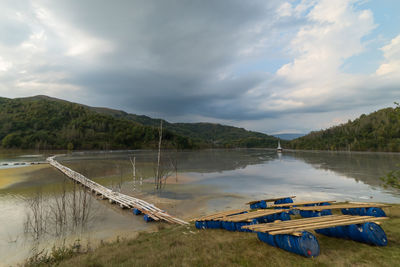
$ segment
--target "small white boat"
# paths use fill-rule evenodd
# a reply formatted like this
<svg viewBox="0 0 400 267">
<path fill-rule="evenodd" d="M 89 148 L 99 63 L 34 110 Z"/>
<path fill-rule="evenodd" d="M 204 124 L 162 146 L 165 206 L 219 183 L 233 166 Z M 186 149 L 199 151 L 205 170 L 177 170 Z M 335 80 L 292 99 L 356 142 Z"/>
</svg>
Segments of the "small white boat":
<svg viewBox="0 0 400 267">
<path fill-rule="evenodd" d="M 283 149 L 282 148 L 280 144 L 280 140 L 278 140 L 278 144 L 277 151 L 279 153 L 281 153 Z"/>
</svg>

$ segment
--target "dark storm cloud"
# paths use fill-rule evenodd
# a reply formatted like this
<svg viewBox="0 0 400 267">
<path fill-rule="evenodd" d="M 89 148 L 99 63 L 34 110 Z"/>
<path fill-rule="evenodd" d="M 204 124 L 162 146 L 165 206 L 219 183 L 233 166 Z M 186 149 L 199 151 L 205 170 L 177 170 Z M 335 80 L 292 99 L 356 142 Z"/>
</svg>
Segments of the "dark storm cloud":
<svg viewBox="0 0 400 267">
<path fill-rule="evenodd" d="M 108 99 L 113 103 L 134 112 L 149 113 L 149 112 L 175 116 L 183 114 L 195 114 L 205 116 L 240 119 L 246 117 L 246 106 L 238 103 L 242 94 L 265 79 L 261 74 L 253 74 L 235 79 L 229 77 L 218 82 L 218 77 L 240 58 L 241 49 L 252 45 L 265 31 L 254 33 L 252 28 L 259 23 L 261 27 L 271 27 L 265 24 L 265 18 L 274 18 L 274 9 L 277 3 L 267 4 L 263 1 L 254 1 L 250 4 L 242 1 L 230 1 L 229 5 L 222 1 L 163 1 L 159 2 L 147 1 L 129 1 L 116 3 L 108 1 L 85 1 L 84 5 L 72 2 L 58 3 L 52 8 L 61 14 L 71 14 L 72 23 L 98 36 L 112 41 L 118 47 L 114 52 L 103 57 L 99 66 L 92 66 L 86 70 L 80 69 L 74 76 L 76 85 L 83 85 L 89 90 L 90 94 L 100 98 Z"/>
<path fill-rule="evenodd" d="M 346 1 L 341 2 L 343 7 L 339 12 L 332 12 L 332 1 L 238 1 L 190 1 L 186 0 L 164 1 L 130 1 L 88 0 L 82 1 L 16 0 L 0 3 L 0 92 L 5 96 L 24 96 L 36 94 L 45 94 L 90 105 L 111 107 L 134 113 L 150 115 L 172 120 L 195 121 L 199 119 L 226 122 L 266 131 L 271 131 L 266 121 L 274 125 L 274 131 L 284 124 L 279 119 L 299 116 L 304 113 L 310 118 L 319 113 L 327 114 L 345 110 L 349 113 L 357 107 L 390 103 L 399 97 L 396 76 L 388 77 L 345 75 L 339 69 L 344 59 L 362 52 L 363 46 L 360 38 L 373 28 L 373 20 L 369 13 L 358 14 Z M 316 5 L 322 17 L 308 17 Z M 300 121 L 291 120 L 293 124 L 304 128 Z M 336 25 L 331 21 L 340 22 L 335 30 L 330 29 Z M 316 120 L 305 125 L 322 124 Z M 356 26 L 362 33 L 352 31 Z M 343 23 L 350 26 L 340 28 Z M 339 41 L 351 39 L 348 43 Z M 325 16 L 331 20 L 325 22 Z"/>
</svg>

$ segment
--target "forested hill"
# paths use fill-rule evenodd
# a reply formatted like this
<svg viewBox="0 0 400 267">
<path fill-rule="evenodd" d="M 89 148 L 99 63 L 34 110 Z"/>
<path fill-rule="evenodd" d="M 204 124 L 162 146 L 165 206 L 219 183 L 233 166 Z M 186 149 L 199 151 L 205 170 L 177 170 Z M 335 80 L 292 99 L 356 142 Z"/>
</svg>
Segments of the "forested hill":
<svg viewBox="0 0 400 267">
<path fill-rule="evenodd" d="M 208 146 L 225 147 L 264 147 L 275 148 L 277 145 L 277 138 L 258 132 L 248 131 L 242 128 L 212 123 L 170 123 L 167 121 L 163 120 L 164 127 L 172 132 L 189 138 L 197 142 L 204 143 Z M 148 126 L 159 127 L 160 123 L 160 119 L 156 119 L 141 115 L 129 114 L 123 111 L 104 108 L 89 107 L 93 110 L 99 113 L 109 115 L 118 118 L 122 118 Z"/>
<path fill-rule="evenodd" d="M 383 151 L 400 152 L 400 107 L 394 108 L 387 108 L 379 110 L 368 115 L 362 115 L 353 121 L 321 131 L 312 132 L 306 136 L 293 140 L 288 144 L 291 148 L 298 149 L 323 150 L 340 150 L 363 151 Z"/>
<path fill-rule="evenodd" d="M 14 99 L 0 98 L 0 141 L 3 148 L 69 149 L 119 149 L 152 148 L 156 146 L 158 138 L 158 129 L 160 121 L 146 116 L 139 116 L 121 111 L 104 108 L 95 108 L 45 96 L 37 96 L 33 97 Z M 276 138 L 260 133 L 250 132 L 240 128 L 207 123 L 184 124 L 174 124 L 164 121 L 165 127 L 163 137 L 165 146 L 181 148 L 210 147 L 274 147 L 276 143 Z"/>
</svg>

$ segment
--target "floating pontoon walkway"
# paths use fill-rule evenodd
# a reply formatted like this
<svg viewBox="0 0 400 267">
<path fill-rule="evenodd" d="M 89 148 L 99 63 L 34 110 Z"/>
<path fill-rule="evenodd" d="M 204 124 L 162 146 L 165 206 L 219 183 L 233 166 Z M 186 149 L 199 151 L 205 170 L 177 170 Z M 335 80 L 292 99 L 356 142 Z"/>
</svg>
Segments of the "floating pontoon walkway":
<svg viewBox="0 0 400 267">
<path fill-rule="evenodd" d="M 272 209 L 266 209 L 262 210 L 259 210 L 241 214 L 229 216 L 229 217 L 222 218 L 220 219 L 224 221 L 235 222 L 250 222 L 254 219 L 279 213 L 286 212 L 288 211 L 286 210 Z"/>
<path fill-rule="evenodd" d="M 380 221 L 388 219 L 388 217 L 359 216 L 342 215 L 329 215 L 325 216 L 284 221 L 278 221 L 270 223 L 243 226 L 243 228 L 251 230 L 256 232 L 260 232 L 267 233 L 271 235 L 284 234 L 297 235 L 301 235 L 301 232 L 307 230 L 314 230 L 327 228 L 331 227 L 342 226 L 372 222 L 379 224 Z"/>
<path fill-rule="evenodd" d="M 263 201 L 268 202 L 274 202 L 280 200 L 286 199 L 288 198 L 292 199 L 296 197 L 297 196 L 289 196 L 287 197 L 280 197 L 267 199 L 257 200 L 252 201 L 245 203 L 250 205 Z"/>
<path fill-rule="evenodd" d="M 190 220 L 192 221 L 214 221 L 224 219 L 229 217 L 230 216 L 246 213 L 248 212 L 248 210 L 240 209 L 235 209 L 237 210 L 232 210 L 219 212 L 215 213 L 205 216 L 195 219 Z"/>
<path fill-rule="evenodd" d="M 45 161 L 42 161 L 38 162 L 2 162 L 1 161 L 0 166 L 23 166 L 36 165 L 43 164 L 47 164 L 49 163 Z"/>
<path fill-rule="evenodd" d="M 100 196 L 104 199 L 109 199 L 110 203 L 114 203 L 119 204 L 121 208 L 137 209 L 151 218 L 156 221 L 162 220 L 170 223 L 183 224 L 189 224 L 184 221 L 174 217 L 168 214 L 162 210 L 147 202 L 133 197 L 116 192 L 93 181 L 67 167 L 64 166 L 55 160 L 55 156 L 51 156 L 47 160 L 51 165 L 59 170 L 70 178 L 86 187 L 94 193 Z"/>
<path fill-rule="evenodd" d="M 295 209 L 306 211 L 318 211 L 336 209 L 345 209 L 364 208 L 370 208 L 374 207 L 376 208 L 389 207 L 390 205 L 383 204 L 377 203 L 350 203 L 348 204 L 338 204 L 322 206 L 315 206 L 299 207 L 295 207 Z M 292 203 L 295 204 L 297 203 Z"/>
<path fill-rule="evenodd" d="M 337 201 L 307 201 L 305 202 L 296 202 L 290 203 L 276 204 L 268 206 L 268 208 L 280 207 L 283 208 L 289 207 L 289 208 L 293 207 L 309 205 L 315 205 L 317 206 L 326 203 L 332 204 L 330 203 L 334 203 Z M 331 205 L 328 206 L 331 207 Z M 313 207 L 315 206 L 310 206 Z"/>
</svg>

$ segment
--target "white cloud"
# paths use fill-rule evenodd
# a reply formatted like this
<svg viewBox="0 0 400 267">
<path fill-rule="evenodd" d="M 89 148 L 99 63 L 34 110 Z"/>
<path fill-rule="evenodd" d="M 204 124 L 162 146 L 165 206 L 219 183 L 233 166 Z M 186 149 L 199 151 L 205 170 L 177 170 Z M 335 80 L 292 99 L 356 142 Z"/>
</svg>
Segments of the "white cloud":
<svg viewBox="0 0 400 267">
<path fill-rule="evenodd" d="M 400 35 L 398 35 L 398 36 L 392 39 L 390 43 L 385 46 L 381 48 L 384 54 L 385 62 L 380 65 L 376 72 L 376 74 L 380 76 L 387 75 L 399 75 L 400 73 Z"/>
<path fill-rule="evenodd" d="M 328 102 L 335 98 L 355 93 L 354 82 L 358 80 L 357 76 L 343 73 L 340 69 L 345 60 L 364 51 L 364 44 L 361 39 L 370 33 L 375 27 L 372 14 L 369 10 L 356 10 L 353 6 L 354 1 L 338 0 L 334 1 L 324 0 L 316 2 L 306 15 L 309 24 L 300 28 L 298 32 L 289 45 L 289 51 L 295 57 L 291 62 L 282 66 L 276 73 L 278 79 L 285 81 L 286 86 L 276 89 L 279 100 L 266 96 L 260 104 L 260 109 L 266 110 L 275 110 L 278 103 L 282 105 L 284 110 L 304 108 L 311 108 Z M 310 7 L 310 1 L 299 4 L 301 12 Z M 274 86 L 273 82 L 268 86 Z"/>
</svg>

